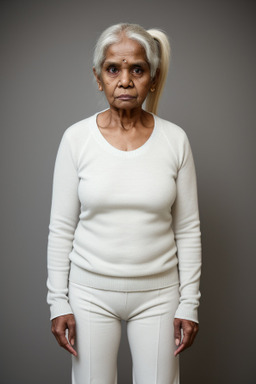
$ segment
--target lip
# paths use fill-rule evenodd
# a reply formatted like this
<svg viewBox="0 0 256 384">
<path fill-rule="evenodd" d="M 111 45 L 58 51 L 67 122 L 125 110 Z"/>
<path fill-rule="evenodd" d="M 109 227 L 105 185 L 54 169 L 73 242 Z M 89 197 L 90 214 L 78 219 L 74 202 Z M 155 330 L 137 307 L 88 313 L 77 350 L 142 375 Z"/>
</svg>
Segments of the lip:
<svg viewBox="0 0 256 384">
<path fill-rule="evenodd" d="M 127 101 L 131 100 L 135 98 L 135 96 L 132 96 L 127 94 L 123 94 L 119 96 L 118 95 L 117 99 L 125 101 Z"/>
</svg>

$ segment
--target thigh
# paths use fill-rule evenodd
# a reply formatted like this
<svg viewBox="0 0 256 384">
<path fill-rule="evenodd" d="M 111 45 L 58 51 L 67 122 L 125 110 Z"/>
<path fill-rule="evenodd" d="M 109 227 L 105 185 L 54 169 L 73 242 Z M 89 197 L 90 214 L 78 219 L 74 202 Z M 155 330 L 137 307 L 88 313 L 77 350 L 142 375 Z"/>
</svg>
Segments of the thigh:
<svg viewBox="0 0 256 384">
<path fill-rule="evenodd" d="M 179 297 L 178 287 L 167 287 L 150 293 L 155 295 L 155 299 L 150 298 L 148 310 L 143 307 L 143 311 L 130 319 L 127 324 L 127 331 L 133 364 L 133 384 L 179 384 L 179 358 L 174 356 L 175 347 L 173 323 L 174 315 L 178 305 Z M 145 302 L 147 299 L 148 292 L 142 292 Z"/>
<path fill-rule="evenodd" d="M 117 357 L 121 334 L 121 322 L 109 309 L 104 307 L 104 291 L 99 290 L 70 283 L 69 288 L 69 296 L 70 302 L 76 321 L 76 330 L 77 334 L 75 347 L 79 357 L 72 356 L 72 384 L 88 384 L 93 382 L 97 383 L 112 384 L 116 384 L 117 380 Z M 101 292 L 103 297 L 101 299 Z"/>
</svg>

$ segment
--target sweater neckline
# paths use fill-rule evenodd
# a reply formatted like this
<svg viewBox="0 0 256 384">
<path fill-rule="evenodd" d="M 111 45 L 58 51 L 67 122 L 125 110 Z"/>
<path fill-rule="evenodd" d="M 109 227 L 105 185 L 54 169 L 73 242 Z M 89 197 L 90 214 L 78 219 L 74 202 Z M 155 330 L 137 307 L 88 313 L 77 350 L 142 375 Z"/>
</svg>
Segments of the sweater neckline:
<svg viewBox="0 0 256 384">
<path fill-rule="evenodd" d="M 154 126 L 153 130 L 151 134 L 144 144 L 143 144 L 139 147 L 133 150 L 124 151 L 117 148 L 108 142 L 101 132 L 97 124 L 97 117 L 100 113 L 104 112 L 102 111 L 96 113 L 93 117 L 94 117 L 93 126 L 93 132 L 95 137 L 102 147 L 110 153 L 111 153 L 117 156 L 129 158 L 130 157 L 134 157 L 139 155 L 145 152 L 150 146 L 154 140 L 158 130 L 157 123 L 157 116 L 152 113 L 150 114 L 153 116 L 154 120 Z"/>
</svg>

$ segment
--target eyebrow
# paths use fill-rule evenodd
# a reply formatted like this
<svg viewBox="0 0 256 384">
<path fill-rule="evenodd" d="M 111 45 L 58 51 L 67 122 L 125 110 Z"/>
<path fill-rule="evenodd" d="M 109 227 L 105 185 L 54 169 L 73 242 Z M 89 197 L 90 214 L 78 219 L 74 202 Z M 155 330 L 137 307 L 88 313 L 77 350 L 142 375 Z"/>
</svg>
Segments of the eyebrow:
<svg viewBox="0 0 256 384">
<path fill-rule="evenodd" d="M 138 66 L 145 67 L 150 65 L 145 61 L 137 61 L 135 62 L 130 64 L 128 63 L 130 66 Z M 108 61 L 108 60 L 103 63 L 103 66 L 112 66 L 110 65 L 120 66 L 122 64 L 122 60 L 119 61 L 121 62 Z"/>
</svg>

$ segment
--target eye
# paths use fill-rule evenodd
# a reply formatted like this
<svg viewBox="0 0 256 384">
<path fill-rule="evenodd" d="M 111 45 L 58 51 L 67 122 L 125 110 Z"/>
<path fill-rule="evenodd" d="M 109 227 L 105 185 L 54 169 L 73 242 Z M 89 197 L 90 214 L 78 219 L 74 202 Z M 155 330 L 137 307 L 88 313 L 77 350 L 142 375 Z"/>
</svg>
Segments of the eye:
<svg viewBox="0 0 256 384">
<path fill-rule="evenodd" d="M 141 67 L 137 66 L 132 69 L 134 70 L 132 70 L 135 75 L 141 75 L 143 73 L 143 69 Z"/>
<path fill-rule="evenodd" d="M 118 68 L 112 65 L 111 67 L 110 65 L 107 69 L 107 73 L 108 72 L 113 75 L 118 73 Z"/>
</svg>

